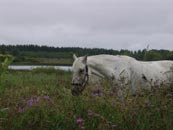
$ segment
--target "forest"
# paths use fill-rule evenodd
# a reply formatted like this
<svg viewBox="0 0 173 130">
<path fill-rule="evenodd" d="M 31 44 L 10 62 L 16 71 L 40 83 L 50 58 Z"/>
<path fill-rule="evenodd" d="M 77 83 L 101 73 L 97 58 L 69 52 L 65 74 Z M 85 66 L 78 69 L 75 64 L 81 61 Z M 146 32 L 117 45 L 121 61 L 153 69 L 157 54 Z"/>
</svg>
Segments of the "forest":
<svg viewBox="0 0 173 130">
<path fill-rule="evenodd" d="M 171 50 L 163 50 L 165 49 L 158 50 L 154 49 L 150 50 L 146 50 L 145 48 L 142 50 L 136 50 L 134 51 L 122 49 L 120 50 L 107 49 L 101 48 L 90 48 L 70 47 L 51 47 L 47 46 L 31 45 L 30 44 L 26 45 L 2 45 L 4 44 L 0 45 L 0 53 L 3 54 L 10 54 L 14 56 L 15 58 L 13 64 L 39 64 L 58 65 L 71 65 L 73 60 L 72 59 L 72 55 L 74 52 L 77 56 L 90 55 L 104 54 L 119 55 L 127 55 L 136 58 L 137 60 L 148 61 L 167 60 L 173 60 L 173 51 Z"/>
</svg>

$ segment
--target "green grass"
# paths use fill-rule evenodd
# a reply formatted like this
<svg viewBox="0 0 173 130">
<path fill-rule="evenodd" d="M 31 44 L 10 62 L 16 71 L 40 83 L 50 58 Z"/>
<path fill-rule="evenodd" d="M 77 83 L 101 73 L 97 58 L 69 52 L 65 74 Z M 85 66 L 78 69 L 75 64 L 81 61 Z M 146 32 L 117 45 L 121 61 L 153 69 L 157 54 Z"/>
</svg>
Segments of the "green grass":
<svg viewBox="0 0 173 130">
<path fill-rule="evenodd" d="M 86 130 L 159 130 L 173 130 L 173 91 L 164 89 L 139 97 L 127 97 L 121 102 L 116 96 L 109 83 L 103 82 L 99 84 L 87 86 L 82 96 L 76 97 L 72 96 L 70 91 L 71 73 L 65 71 L 57 70 L 51 69 L 36 69 L 32 71 L 10 71 L 4 75 L 0 89 L 0 130 L 81 130 L 84 126 Z"/>
</svg>

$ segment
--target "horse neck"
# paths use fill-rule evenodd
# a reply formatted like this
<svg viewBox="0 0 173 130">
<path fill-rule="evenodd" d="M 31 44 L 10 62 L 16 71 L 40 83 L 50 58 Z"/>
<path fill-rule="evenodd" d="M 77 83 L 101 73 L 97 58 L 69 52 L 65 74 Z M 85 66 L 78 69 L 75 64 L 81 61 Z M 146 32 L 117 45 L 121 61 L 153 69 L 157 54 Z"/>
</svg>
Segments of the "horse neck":
<svg viewBox="0 0 173 130">
<path fill-rule="evenodd" d="M 106 65 L 103 64 L 103 62 L 102 62 L 98 60 L 92 58 L 88 58 L 88 62 L 87 63 L 89 67 L 91 72 L 90 73 L 95 75 L 99 77 L 109 77 L 110 76 L 110 72 L 113 70 L 109 70 L 112 68 L 110 68 Z M 106 63 L 105 61 L 104 64 L 105 63 Z"/>
</svg>

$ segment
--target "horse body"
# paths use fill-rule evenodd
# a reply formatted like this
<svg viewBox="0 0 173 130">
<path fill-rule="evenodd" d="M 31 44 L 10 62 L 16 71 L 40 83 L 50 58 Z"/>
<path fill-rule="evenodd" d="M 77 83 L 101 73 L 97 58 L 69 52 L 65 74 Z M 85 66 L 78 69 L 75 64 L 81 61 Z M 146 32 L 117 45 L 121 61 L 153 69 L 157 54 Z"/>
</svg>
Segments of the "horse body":
<svg viewBox="0 0 173 130">
<path fill-rule="evenodd" d="M 129 71 L 128 66 L 133 59 L 129 57 L 124 56 L 120 56 L 104 55 L 97 55 L 99 56 L 94 56 L 88 57 L 88 62 L 87 62 L 90 69 L 91 67 L 91 72 L 89 74 L 90 76 L 95 75 L 97 76 L 97 74 L 95 74 L 95 70 L 100 76 L 100 78 L 103 77 L 103 78 L 114 79 L 119 79 L 120 75 L 119 75 L 124 69 L 128 74 L 130 73 L 126 71 Z M 125 60 L 119 60 L 123 58 Z"/>
<path fill-rule="evenodd" d="M 173 62 L 171 61 L 160 61 L 144 62 L 138 61 L 135 59 L 128 56 L 123 56 L 117 55 L 119 56 L 107 55 L 95 55 L 97 56 L 81 57 L 78 58 L 74 56 L 75 61 L 74 61 L 72 69 L 73 73 L 73 77 L 72 84 L 75 86 L 71 89 L 78 93 L 79 89 L 81 94 L 85 86 L 81 84 L 83 83 L 81 82 L 95 82 L 99 80 L 99 79 L 106 78 L 113 81 L 114 85 L 113 87 L 116 87 L 118 91 L 122 91 L 127 90 L 132 94 L 134 94 L 144 89 L 146 90 L 150 90 L 152 86 L 156 85 L 159 86 L 171 83 L 173 77 L 171 67 L 173 67 Z M 83 69 L 85 73 L 79 72 L 81 71 L 78 71 Z M 86 72 L 85 68 L 87 66 L 88 70 Z M 87 72 L 87 81 L 86 78 L 86 74 Z M 76 84 L 79 83 L 78 85 Z"/>
</svg>

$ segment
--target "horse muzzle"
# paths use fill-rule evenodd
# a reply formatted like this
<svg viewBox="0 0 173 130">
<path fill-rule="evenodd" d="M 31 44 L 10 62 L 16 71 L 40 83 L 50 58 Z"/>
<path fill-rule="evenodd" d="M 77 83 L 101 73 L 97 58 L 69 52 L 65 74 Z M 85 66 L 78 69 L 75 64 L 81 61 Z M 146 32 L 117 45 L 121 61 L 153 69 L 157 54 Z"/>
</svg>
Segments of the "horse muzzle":
<svg viewBox="0 0 173 130">
<path fill-rule="evenodd" d="M 74 86 L 82 86 L 82 84 L 80 83 L 76 83 L 72 82 L 71 85 Z"/>
</svg>

